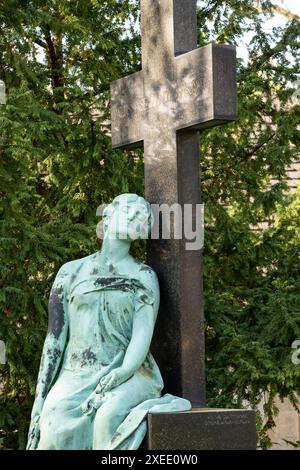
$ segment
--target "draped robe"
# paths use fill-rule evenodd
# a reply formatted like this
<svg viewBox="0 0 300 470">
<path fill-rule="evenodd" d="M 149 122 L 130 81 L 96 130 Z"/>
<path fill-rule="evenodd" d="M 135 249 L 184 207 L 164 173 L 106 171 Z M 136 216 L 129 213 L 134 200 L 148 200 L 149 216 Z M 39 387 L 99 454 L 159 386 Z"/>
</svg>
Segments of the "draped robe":
<svg viewBox="0 0 300 470">
<path fill-rule="evenodd" d="M 68 322 L 68 338 L 59 372 L 45 400 L 39 422 L 40 434 L 38 449 L 69 450 L 114 449 L 131 450 L 138 449 L 147 431 L 146 414 L 152 412 L 184 411 L 192 408 L 189 401 L 168 394 L 161 396 L 163 381 L 158 367 L 150 351 L 139 369 L 125 382 L 100 396 L 101 403 L 98 409 L 88 414 L 84 413 L 83 406 L 99 384 L 100 379 L 116 368 L 121 366 L 132 335 L 132 327 L 135 313 L 146 304 L 152 306 L 155 300 L 153 290 L 136 278 L 116 273 L 101 274 L 101 269 L 92 268 L 89 277 L 82 273 L 82 268 L 95 257 L 86 257 L 84 262 L 72 264 L 72 269 L 64 266 L 55 283 L 55 289 L 64 307 Z M 101 441 L 99 426 L 107 425 L 102 419 L 108 409 L 117 417 L 118 425 L 109 443 Z M 50 318 L 51 308 L 56 309 L 57 304 L 49 302 Z M 151 269 L 143 265 L 142 269 Z"/>
</svg>

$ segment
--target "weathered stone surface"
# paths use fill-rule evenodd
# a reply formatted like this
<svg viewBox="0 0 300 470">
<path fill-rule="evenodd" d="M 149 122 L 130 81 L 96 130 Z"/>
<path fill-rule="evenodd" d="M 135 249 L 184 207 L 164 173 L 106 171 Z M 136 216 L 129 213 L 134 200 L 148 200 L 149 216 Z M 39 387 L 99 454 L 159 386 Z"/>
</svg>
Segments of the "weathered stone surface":
<svg viewBox="0 0 300 470">
<path fill-rule="evenodd" d="M 112 139 L 114 147 L 144 145 L 145 173 L 145 194 L 151 204 L 200 204 L 199 145 L 199 130 L 236 119 L 236 105 L 235 50 L 232 46 L 210 45 L 197 50 L 196 0 L 141 0 L 142 60 L 142 71 L 112 83 L 111 89 L 112 109 Z M 202 297 L 202 251 L 185 251 L 185 240 L 155 240 L 148 243 L 148 261 L 158 274 L 162 293 L 161 304 L 153 344 L 153 348 L 163 375 L 167 391 L 188 398 L 196 407 L 205 404 L 204 340 Z"/>
<path fill-rule="evenodd" d="M 275 427 L 270 430 L 268 434 L 272 442 L 272 450 L 300 450 L 290 445 L 292 444 L 288 444 L 292 442 L 300 441 L 300 414 L 294 407 L 290 400 L 286 398 L 282 403 L 279 397 L 276 397 L 276 405 L 278 408 L 278 414 L 275 418 Z M 260 410 L 263 416 L 265 415 L 263 408 L 264 403 L 263 400 L 260 404 Z"/>
<path fill-rule="evenodd" d="M 256 450 L 255 412 L 251 410 L 204 409 L 200 410 L 195 409 L 189 412 L 156 414 L 149 414 L 148 419 L 148 432 L 145 444 L 149 450 Z"/>
<path fill-rule="evenodd" d="M 203 129 L 234 120 L 236 116 L 235 48 L 231 46 L 211 44 L 205 47 L 197 49 L 178 57 L 174 58 L 168 73 L 158 64 L 156 69 L 154 61 L 152 65 L 155 73 L 151 80 L 145 72 L 138 72 L 122 79 L 113 82 L 111 90 L 112 106 L 112 138 L 114 147 L 137 145 L 141 145 L 153 130 L 153 126 L 158 131 L 164 130 Z M 159 142 L 163 139 L 164 135 L 160 134 Z M 165 74 L 161 77 L 157 74 Z"/>
</svg>

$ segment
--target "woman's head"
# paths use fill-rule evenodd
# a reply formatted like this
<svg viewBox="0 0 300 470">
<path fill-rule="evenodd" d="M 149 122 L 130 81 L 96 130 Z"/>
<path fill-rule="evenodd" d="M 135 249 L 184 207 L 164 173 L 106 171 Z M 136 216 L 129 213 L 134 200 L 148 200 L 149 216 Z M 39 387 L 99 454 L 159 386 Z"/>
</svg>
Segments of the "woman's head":
<svg viewBox="0 0 300 470">
<path fill-rule="evenodd" d="M 150 205 L 144 198 L 134 194 L 124 194 L 115 198 L 111 204 L 107 206 L 103 213 L 103 225 L 104 233 L 106 234 L 111 238 L 124 239 L 129 240 L 144 239 L 148 238 L 151 228 L 152 214 Z"/>
</svg>

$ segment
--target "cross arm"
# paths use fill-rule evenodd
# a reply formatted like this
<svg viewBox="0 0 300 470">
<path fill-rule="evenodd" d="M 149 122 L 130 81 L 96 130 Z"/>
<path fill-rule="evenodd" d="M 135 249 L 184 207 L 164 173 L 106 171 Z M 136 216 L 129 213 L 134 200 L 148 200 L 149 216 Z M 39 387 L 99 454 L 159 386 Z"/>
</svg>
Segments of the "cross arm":
<svg viewBox="0 0 300 470">
<path fill-rule="evenodd" d="M 111 83 L 111 101 L 112 141 L 113 148 L 124 147 L 135 147 L 141 145 L 143 141 L 143 131 L 142 126 L 145 110 L 144 81 L 143 72 L 141 71 Z"/>
<path fill-rule="evenodd" d="M 203 129 L 227 122 L 233 121 L 237 119 L 236 52 L 234 46 L 210 44 L 210 45 L 197 49 L 180 56 L 176 57 L 176 66 L 178 102 L 177 130 L 186 128 L 197 129 Z"/>
</svg>

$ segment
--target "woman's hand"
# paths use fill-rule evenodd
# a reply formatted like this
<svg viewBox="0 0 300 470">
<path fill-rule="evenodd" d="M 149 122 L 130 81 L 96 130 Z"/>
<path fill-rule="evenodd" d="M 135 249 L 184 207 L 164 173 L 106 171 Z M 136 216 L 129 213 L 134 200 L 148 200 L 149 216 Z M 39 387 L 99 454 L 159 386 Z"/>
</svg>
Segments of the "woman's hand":
<svg viewBox="0 0 300 470">
<path fill-rule="evenodd" d="M 101 396 L 97 392 L 97 387 L 96 389 L 83 404 L 81 408 L 83 414 L 88 416 L 93 414 L 99 409 L 103 402 L 103 400 Z"/>
<path fill-rule="evenodd" d="M 104 401 L 103 396 L 105 393 L 115 388 L 129 379 L 133 374 L 124 368 L 120 367 L 115 369 L 110 372 L 105 376 L 100 379 L 100 381 L 95 390 L 85 402 L 82 406 L 82 410 L 83 414 L 88 415 L 95 413 L 100 407 Z"/>
<path fill-rule="evenodd" d="M 96 393 L 104 394 L 104 393 L 109 391 L 115 388 L 123 383 L 129 379 L 133 374 L 129 371 L 123 367 L 119 367 L 119 368 L 114 369 L 101 379 L 99 385 L 97 386 Z"/>
</svg>

